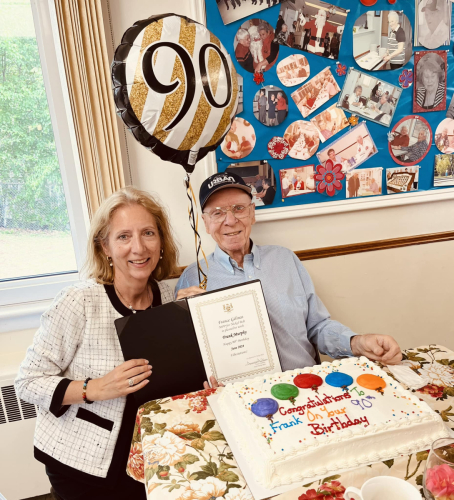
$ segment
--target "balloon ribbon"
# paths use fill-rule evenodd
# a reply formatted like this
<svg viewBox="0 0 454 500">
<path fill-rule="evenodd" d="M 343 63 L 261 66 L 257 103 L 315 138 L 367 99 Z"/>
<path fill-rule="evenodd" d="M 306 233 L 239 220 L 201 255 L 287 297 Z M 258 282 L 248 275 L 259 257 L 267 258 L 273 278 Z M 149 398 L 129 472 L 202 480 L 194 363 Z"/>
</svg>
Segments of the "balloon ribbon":
<svg viewBox="0 0 454 500">
<path fill-rule="evenodd" d="M 192 186 L 190 182 L 189 174 L 187 174 L 185 179 L 185 183 L 187 194 L 190 204 L 188 208 L 188 212 L 190 224 L 194 232 L 196 252 L 196 257 L 198 274 L 199 282 L 199 288 L 205 290 L 207 286 L 207 276 L 201 267 L 199 260 L 199 253 L 201 252 L 205 261 L 208 270 L 208 264 L 206 256 L 201 246 L 201 239 L 200 235 L 198 231 L 198 220 L 197 203 Z"/>
</svg>

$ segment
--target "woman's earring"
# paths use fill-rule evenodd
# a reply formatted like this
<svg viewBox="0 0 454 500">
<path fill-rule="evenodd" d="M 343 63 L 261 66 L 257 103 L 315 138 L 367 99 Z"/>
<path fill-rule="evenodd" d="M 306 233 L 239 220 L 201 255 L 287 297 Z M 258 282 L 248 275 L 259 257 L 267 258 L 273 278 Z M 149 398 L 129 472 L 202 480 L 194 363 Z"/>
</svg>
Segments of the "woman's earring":
<svg viewBox="0 0 454 500">
<path fill-rule="evenodd" d="M 162 258 L 163 253 L 163 249 L 161 249 L 161 254 L 159 258 L 161 261 L 163 257 Z"/>
<path fill-rule="evenodd" d="M 113 263 L 111 258 L 110 256 L 106 256 L 107 260 L 109 263 L 110 267 L 113 267 Z"/>
</svg>

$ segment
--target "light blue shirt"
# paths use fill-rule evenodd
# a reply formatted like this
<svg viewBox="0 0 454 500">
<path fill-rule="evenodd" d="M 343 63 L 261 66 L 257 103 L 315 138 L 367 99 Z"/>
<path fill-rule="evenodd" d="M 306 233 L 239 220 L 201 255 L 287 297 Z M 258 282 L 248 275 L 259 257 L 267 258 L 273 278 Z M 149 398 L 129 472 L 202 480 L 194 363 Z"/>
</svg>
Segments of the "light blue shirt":
<svg viewBox="0 0 454 500">
<path fill-rule="evenodd" d="M 352 356 L 350 338 L 356 334 L 340 323 L 330 319 L 329 313 L 315 292 L 314 286 L 308 273 L 296 255 L 289 249 L 278 246 L 260 246 L 253 244 L 251 253 L 244 257 L 243 268 L 239 268 L 236 262 L 217 246 L 214 252 L 208 256 L 209 268 L 207 272 L 205 262 L 201 262 L 202 268 L 208 277 L 207 286 L 208 291 L 239 284 L 256 279 L 260 279 L 283 371 L 316 365 L 316 355 L 315 345 L 321 353 L 329 355 L 334 358 Z M 175 294 L 181 289 L 199 285 L 196 262 L 185 269 L 177 284 Z"/>
</svg>

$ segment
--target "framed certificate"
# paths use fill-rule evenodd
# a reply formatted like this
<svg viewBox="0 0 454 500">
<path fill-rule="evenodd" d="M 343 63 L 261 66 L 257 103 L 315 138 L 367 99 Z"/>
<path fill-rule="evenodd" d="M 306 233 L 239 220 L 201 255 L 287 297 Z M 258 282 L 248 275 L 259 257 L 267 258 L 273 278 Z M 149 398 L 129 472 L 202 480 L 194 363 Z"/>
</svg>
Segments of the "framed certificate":
<svg viewBox="0 0 454 500">
<path fill-rule="evenodd" d="M 195 296 L 189 297 L 187 301 L 206 372 L 209 376 L 213 376 L 220 382 L 225 383 L 244 380 L 258 375 L 278 372 L 282 371 L 260 281 L 259 279 L 239 285 Z"/>
</svg>

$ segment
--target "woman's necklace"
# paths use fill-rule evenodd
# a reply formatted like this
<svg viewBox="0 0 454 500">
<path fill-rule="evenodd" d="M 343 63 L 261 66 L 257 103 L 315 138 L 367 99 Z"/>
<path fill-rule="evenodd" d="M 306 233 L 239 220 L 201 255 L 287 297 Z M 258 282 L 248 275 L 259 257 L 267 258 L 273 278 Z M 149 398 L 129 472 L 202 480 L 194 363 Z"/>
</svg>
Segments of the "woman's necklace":
<svg viewBox="0 0 454 500">
<path fill-rule="evenodd" d="M 125 305 L 128 303 L 121 294 L 115 285 L 115 283 L 113 283 L 114 288 L 116 292 Z M 150 288 L 148 284 L 147 287 L 148 297 L 150 301 L 150 307 L 152 304 L 152 300 L 150 294 Z M 133 314 L 136 314 L 137 310 L 134 309 L 131 303 L 127 307 L 131 310 Z"/>
</svg>

